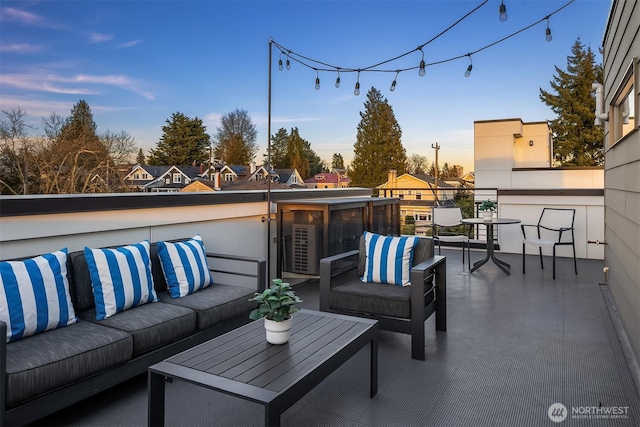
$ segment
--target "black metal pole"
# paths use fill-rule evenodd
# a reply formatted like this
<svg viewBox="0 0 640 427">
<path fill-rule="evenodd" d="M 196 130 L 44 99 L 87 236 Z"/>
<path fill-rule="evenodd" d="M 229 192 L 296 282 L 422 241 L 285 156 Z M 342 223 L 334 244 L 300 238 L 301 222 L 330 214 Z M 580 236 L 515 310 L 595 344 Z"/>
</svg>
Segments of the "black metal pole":
<svg viewBox="0 0 640 427">
<path fill-rule="evenodd" d="M 269 40 L 268 69 L 268 110 L 267 133 L 267 169 L 268 173 L 267 178 L 268 181 L 267 186 L 267 221 L 266 219 L 267 227 L 267 287 L 271 279 L 271 200 L 271 150 L 270 146 L 271 124 L 271 101 L 272 79 L 272 40 L 270 37 Z"/>
</svg>

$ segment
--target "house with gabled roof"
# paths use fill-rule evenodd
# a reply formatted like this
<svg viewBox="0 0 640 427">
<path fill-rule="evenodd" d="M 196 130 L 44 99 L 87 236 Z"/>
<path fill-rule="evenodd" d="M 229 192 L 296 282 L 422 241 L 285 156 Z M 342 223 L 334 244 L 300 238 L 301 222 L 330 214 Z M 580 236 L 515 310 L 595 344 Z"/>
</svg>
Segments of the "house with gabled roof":
<svg viewBox="0 0 640 427">
<path fill-rule="evenodd" d="M 124 182 L 128 187 L 147 192 L 174 192 L 178 191 L 195 179 L 200 176 L 200 173 L 204 170 L 204 166 L 153 166 L 136 164 L 131 172 L 125 177 Z"/>
<path fill-rule="evenodd" d="M 339 174 L 333 173 L 327 173 L 323 172 L 314 175 L 314 176 L 304 180 L 304 183 L 307 188 L 344 188 L 349 187 L 350 179 Z"/>
<path fill-rule="evenodd" d="M 415 218 L 416 234 L 423 234 L 431 227 L 432 221 L 432 209 L 437 204 L 445 204 L 453 200 L 458 189 L 456 186 L 447 183 L 439 180 L 437 185 L 438 191 L 436 191 L 435 177 L 425 174 L 411 174 L 407 173 L 398 177 L 396 170 L 390 170 L 388 176 L 388 181 L 378 187 L 380 197 L 398 197 L 401 199 L 400 204 L 401 218 L 402 222 L 408 216 Z"/>
</svg>

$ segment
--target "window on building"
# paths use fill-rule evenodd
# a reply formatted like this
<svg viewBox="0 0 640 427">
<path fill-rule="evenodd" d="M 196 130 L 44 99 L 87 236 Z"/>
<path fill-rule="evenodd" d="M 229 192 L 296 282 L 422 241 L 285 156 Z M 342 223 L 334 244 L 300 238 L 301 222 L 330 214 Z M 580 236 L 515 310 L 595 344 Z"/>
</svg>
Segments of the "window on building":
<svg viewBox="0 0 640 427">
<path fill-rule="evenodd" d="M 407 190 L 407 195 L 412 195 L 412 190 Z"/>
<path fill-rule="evenodd" d="M 181 183 L 182 181 L 181 176 L 182 175 L 178 173 L 174 173 L 173 176 L 173 182 L 176 183 Z"/>
<path fill-rule="evenodd" d="M 422 191 L 420 190 L 416 190 L 416 200 L 421 200 L 422 196 Z"/>
<path fill-rule="evenodd" d="M 635 58 L 630 65 L 624 77 L 614 98 L 611 106 L 612 110 L 610 117 L 610 130 L 612 137 L 609 144 L 610 146 L 616 143 L 634 129 L 640 126 L 637 119 L 638 105 L 636 90 L 634 86 L 634 73 L 640 72 L 639 66 Z"/>
<path fill-rule="evenodd" d="M 149 177 L 147 173 L 143 173 L 142 175 L 142 179 L 148 179 Z"/>
<path fill-rule="evenodd" d="M 225 181 L 228 182 L 233 181 L 233 174 L 231 173 L 225 173 L 224 178 Z"/>
<path fill-rule="evenodd" d="M 136 173 L 135 175 L 134 173 L 134 180 L 138 180 L 140 179 L 140 175 Z"/>
<path fill-rule="evenodd" d="M 165 179 L 165 183 L 168 184 L 172 183 L 171 182 L 171 178 L 170 177 L 166 177 Z"/>
</svg>

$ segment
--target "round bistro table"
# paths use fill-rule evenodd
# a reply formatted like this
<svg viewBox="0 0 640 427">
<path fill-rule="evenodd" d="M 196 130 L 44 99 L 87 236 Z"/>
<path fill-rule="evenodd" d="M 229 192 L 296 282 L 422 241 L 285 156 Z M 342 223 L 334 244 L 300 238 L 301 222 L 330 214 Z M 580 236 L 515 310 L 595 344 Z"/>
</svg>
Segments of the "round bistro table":
<svg viewBox="0 0 640 427">
<path fill-rule="evenodd" d="M 500 259 L 496 258 L 494 250 L 494 241 L 493 234 L 494 226 L 520 223 L 521 221 L 517 219 L 503 218 L 494 218 L 491 220 L 485 220 L 482 218 L 468 218 L 460 220 L 462 223 L 476 225 L 485 225 L 487 229 L 487 253 L 485 258 L 474 263 L 472 268 L 470 269 L 470 273 L 476 270 L 481 266 L 488 262 L 490 259 L 507 274 L 510 275 L 510 265 Z"/>
</svg>

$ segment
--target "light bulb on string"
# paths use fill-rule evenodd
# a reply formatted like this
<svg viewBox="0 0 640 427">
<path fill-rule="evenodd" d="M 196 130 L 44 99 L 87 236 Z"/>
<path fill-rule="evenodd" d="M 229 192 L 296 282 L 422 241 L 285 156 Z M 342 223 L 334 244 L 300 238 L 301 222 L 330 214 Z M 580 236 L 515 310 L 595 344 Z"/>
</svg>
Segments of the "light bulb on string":
<svg viewBox="0 0 640 427">
<path fill-rule="evenodd" d="M 320 81 L 319 76 L 317 68 L 316 70 L 317 76 L 315 82 L 315 89 L 318 90 L 320 89 Z"/>
<path fill-rule="evenodd" d="M 420 48 L 421 54 L 422 52 L 422 58 L 419 67 L 419 76 L 423 77 L 426 73 L 426 68 L 425 70 L 426 65 L 424 59 L 424 53 L 422 50 L 422 48 Z"/>
<path fill-rule="evenodd" d="M 507 12 L 506 11 L 506 7 L 502 1 L 500 6 L 499 9 L 499 19 L 501 22 L 505 22 L 508 18 Z"/>
<path fill-rule="evenodd" d="M 340 86 L 340 80 L 341 82 L 340 75 L 340 68 L 337 68 L 337 71 L 338 75 L 336 79 L 335 86 L 337 88 L 341 87 Z"/>
<path fill-rule="evenodd" d="M 286 65 L 286 69 L 289 70 L 291 69 L 291 65 L 289 57 L 289 53 L 287 53 Z"/>
<path fill-rule="evenodd" d="M 473 66 L 472 62 L 471 57 L 470 55 L 466 55 L 469 57 L 470 63 L 467 68 L 465 72 L 464 76 L 468 78 L 470 76 Z"/>
<path fill-rule="evenodd" d="M 398 69 L 396 72 L 396 76 L 395 76 L 393 81 L 390 87 L 390 91 L 395 91 L 396 86 L 397 82 L 397 78 L 399 74 L 400 71 Z"/>
<path fill-rule="evenodd" d="M 547 42 L 551 42 L 553 38 L 551 33 L 551 29 L 549 27 L 549 17 L 546 18 L 547 21 L 546 34 L 545 38 Z"/>
<path fill-rule="evenodd" d="M 279 71 L 283 71 L 283 67 L 282 54 L 282 50 L 280 53 L 279 62 L 278 60 L 278 65 Z"/>
<path fill-rule="evenodd" d="M 360 70 L 358 70 L 357 81 L 355 85 L 354 94 L 355 96 L 359 96 L 360 92 L 360 84 L 359 80 Z"/>
</svg>

